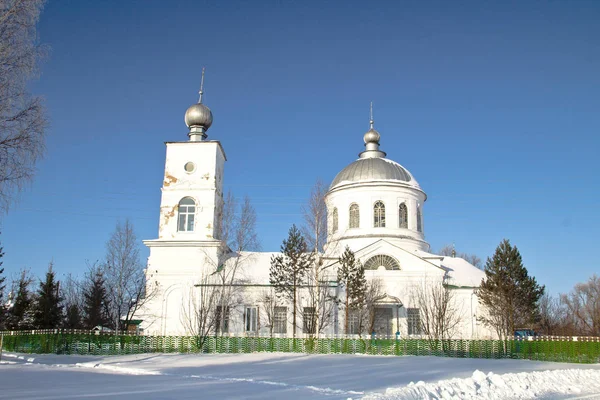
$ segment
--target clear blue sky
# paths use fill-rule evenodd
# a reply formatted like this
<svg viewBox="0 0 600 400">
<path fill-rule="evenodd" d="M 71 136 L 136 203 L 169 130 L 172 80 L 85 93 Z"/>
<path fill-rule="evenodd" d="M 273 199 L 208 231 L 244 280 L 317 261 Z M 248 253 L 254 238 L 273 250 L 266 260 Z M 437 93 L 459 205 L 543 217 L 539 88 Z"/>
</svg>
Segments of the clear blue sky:
<svg viewBox="0 0 600 400">
<path fill-rule="evenodd" d="M 41 17 L 38 36 L 53 49 L 31 90 L 45 96 L 51 122 L 45 156 L 35 180 L 2 222 L 0 240 L 5 249 L 4 266 L 8 275 L 26 266 L 40 277 L 52 258 L 59 274 L 84 272 L 86 260 L 102 259 L 104 246 L 119 219 L 131 218 L 140 240 L 156 238 L 166 141 L 187 140 L 184 112 L 196 100 L 202 66 L 206 66 L 205 103 L 213 110 L 214 122 L 208 137 L 221 141 L 226 152 L 225 187 L 240 197 L 249 194 L 257 210 L 259 234 L 265 251 L 277 251 L 291 224 L 301 222 L 301 206 L 317 177 L 328 182 L 363 149 L 362 136 L 368 128 L 369 101 L 374 101 L 375 127 L 382 133 L 381 148 L 412 172 L 429 197 L 424 209 L 426 238 L 435 250 L 454 241 L 457 249 L 487 258 L 504 237 L 517 245 L 530 272 L 553 293 L 564 292 L 599 270 L 596 248 L 600 235 L 599 191 L 600 107 L 600 1 L 475 1 L 471 2 L 423 1 L 287 1 L 259 2 L 69 1 L 49 1 Z"/>
</svg>

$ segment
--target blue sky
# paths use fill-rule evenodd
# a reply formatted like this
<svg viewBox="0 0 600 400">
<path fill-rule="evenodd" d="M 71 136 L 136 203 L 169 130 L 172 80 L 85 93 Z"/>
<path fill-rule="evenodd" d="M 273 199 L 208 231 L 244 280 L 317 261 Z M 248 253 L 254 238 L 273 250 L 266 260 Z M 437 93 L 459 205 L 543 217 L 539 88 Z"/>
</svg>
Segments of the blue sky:
<svg viewBox="0 0 600 400">
<path fill-rule="evenodd" d="M 593 1 L 507 1 L 503 2 L 389 1 L 276 1 L 268 2 L 62 1 L 49 1 L 41 17 L 38 36 L 53 49 L 31 91 L 45 97 L 51 123 L 47 140 L 47 152 L 35 180 L 1 223 L 4 267 L 9 276 L 24 266 L 40 277 L 52 259 L 59 274 L 85 272 L 87 262 L 103 258 L 105 244 L 119 219 L 131 218 L 140 240 L 157 237 L 160 194 L 166 141 L 187 140 L 184 112 L 196 99 L 202 66 L 206 66 L 205 101 L 215 116 L 208 138 L 221 141 L 226 152 L 225 188 L 239 197 L 249 194 L 257 211 L 259 234 L 264 251 L 277 251 L 292 223 L 301 223 L 301 207 L 317 177 L 328 182 L 363 149 L 362 136 L 368 128 L 369 101 L 374 101 L 375 126 L 381 134 L 381 149 L 412 172 L 428 195 L 424 210 L 426 238 L 434 250 L 454 242 L 458 250 L 477 254 L 485 260 L 505 237 L 520 249 L 527 269 L 553 293 L 565 292 L 598 271 L 595 250 L 600 233 L 598 158 L 600 123 L 600 3 Z"/>
</svg>

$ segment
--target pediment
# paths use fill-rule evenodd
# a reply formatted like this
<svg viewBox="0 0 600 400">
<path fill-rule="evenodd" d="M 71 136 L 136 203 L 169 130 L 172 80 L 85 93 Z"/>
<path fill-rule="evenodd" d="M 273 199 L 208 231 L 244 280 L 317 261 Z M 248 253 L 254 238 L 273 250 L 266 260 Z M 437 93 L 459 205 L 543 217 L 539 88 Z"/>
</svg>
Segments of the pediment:
<svg viewBox="0 0 600 400">
<path fill-rule="evenodd" d="M 391 243 L 384 239 L 380 239 L 356 251 L 354 256 L 368 269 L 383 270 L 387 270 L 391 271 L 395 270 L 421 272 L 445 271 L 441 266 L 436 264 L 434 260 L 426 259 L 416 254 Z M 337 260 L 332 260 L 331 267 L 338 264 Z M 394 261 L 398 262 L 399 268 L 394 268 Z"/>
</svg>

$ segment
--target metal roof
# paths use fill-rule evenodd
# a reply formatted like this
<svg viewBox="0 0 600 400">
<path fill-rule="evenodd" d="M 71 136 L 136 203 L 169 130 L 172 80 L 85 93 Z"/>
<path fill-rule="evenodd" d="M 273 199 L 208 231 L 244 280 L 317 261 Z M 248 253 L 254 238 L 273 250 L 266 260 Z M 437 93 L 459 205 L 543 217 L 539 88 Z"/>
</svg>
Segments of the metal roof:
<svg viewBox="0 0 600 400">
<path fill-rule="evenodd" d="M 383 158 L 360 158 L 347 166 L 335 177 L 330 186 L 330 190 L 338 186 L 344 182 L 351 183 L 369 181 L 387 180 L 405 182 L 417 186 L 418 185 L 410 173 L 406 169 L 396 162 Z"/>
</svg>

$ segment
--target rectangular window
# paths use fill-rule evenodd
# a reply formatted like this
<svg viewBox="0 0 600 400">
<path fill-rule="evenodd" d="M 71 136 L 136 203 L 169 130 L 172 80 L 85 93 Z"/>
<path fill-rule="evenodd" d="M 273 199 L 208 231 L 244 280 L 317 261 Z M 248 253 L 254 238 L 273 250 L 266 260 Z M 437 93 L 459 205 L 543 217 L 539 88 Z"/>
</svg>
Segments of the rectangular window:
<svg viewBox="0 0 600 400">
<path fill-rule="evenodd" d="M 349 312 L 348 319 L 348 333 L 351 334 L 360 334 L 359 316 L 357 311 L 354 310 Z"/>
<path fill-rule="evenodd" d="M 408 335 L 419 335 L 422 333 L 420 317 L 420 312 L 418 308 L 407 308 L 407 317 Z"/>
<path fill-rule="evenodd" d="M 228 306 L 225 307 L 225 312 L 223 316 L 222 313 L 222 306 L 217 306 L 215 317 L 216 321 L 215 325 L 215 329 L 217 333 L 228 333 L 229 331 L 229 311 L 230 311 Z M 222 321 L 224 323 L 221 325 Z"/>
<path fill-rule="evenodd" d="M 187 227 L 186 231 L 190 232 L 194 231 L 194 214 L 189 214 L 188 216 L 187 223 Z"/>
<path fill-rule="evenodd" d="M 303 312 L 303 333 L 314 334 L 316 331 L 316 315 L 314 307 L 304 307 Z"/>
<path fill-rule="evenodd" d="M 244 319 L 245 331 L 248 332 L 257 332 L 257 316 L 258 312 L 256 307 L 247 307 L 245 308 Z"/>
<path fill-rule="evenodd" d="M 273 330 L 274 333 L 284 334 L 287 333 L 287 307 L 283 306 L 279 306 L 274 308 L 273 325 L 274 325 Z"/>
</svg>

